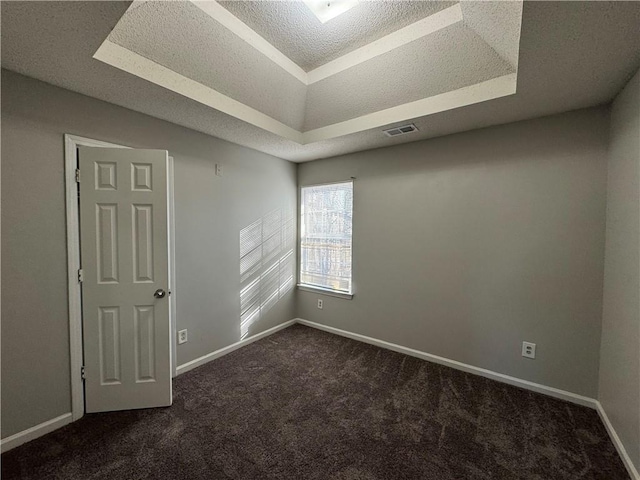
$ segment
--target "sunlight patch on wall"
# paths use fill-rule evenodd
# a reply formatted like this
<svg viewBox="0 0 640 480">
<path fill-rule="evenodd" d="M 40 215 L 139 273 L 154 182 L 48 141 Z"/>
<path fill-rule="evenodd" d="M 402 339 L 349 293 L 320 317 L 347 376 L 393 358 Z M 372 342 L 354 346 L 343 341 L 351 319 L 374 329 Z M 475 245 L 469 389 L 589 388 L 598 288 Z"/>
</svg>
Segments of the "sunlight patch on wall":
<svg viewBox="0 0 640 480">
<path fill-rule="evenodd" d="M 241 230 L 239 235 L 240 249 L 240 278 L 241 282 L 240 301 L 240 316 L 241 340 L 249 335 L 252 325 L 256 324 L 283 296 L 293 288 L 295 273 L 294 251 L 295 247 L 295 225 L 293 208 L 273 210 Z"/>
</svg>

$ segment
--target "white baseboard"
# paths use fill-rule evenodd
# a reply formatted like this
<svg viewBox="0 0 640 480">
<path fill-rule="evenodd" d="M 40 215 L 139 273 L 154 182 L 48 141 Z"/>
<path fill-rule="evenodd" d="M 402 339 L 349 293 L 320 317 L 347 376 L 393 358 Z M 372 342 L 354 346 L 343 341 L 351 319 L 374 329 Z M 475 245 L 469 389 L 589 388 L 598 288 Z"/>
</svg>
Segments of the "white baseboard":
<svg viewBox="0 0 640 480">
<path fill-rule="evenodd" d="M 55 418 L 0 440 L 0 451 L 3 453 L 25 443 L 40 437 L 72 422 L 72 413 L 67 413 Z"/>
<path fill-rule="evenodd" d="M 297 320 L 293 319 L 262 332 L 218 350 L 188 362 L 177 367 L 176 374 L 180 375 L 209 362 L 263 338 L 273 334 L 294 324 Z"/>
<path fill-rule="evenodd" d="M 359 341 L 442 365 L 525 389 L 544 394 L 580 405 L 596 409 L 598 402 L 594 399 L 570 392 L 532 382 L 449 359 L 388 342 L 324 325 L 298 318 L 297 323 Z"/>
<path fill-rule="evenodd" d="M 640 480 L 640 475 L 628 454 L 602 406 L 598 400 L 583 396 L 570 392 L 539 384 L 459 362 L 373 338 L 298 318 L 294 320 L 300 324 L 391 350 L 474 374 L 522 388 L 544 394 L 580 405 L 596 409 L 604 425 L 630 476 L 634 480 Z"/>
<path fill-rule="evenodd" d="M 632 480 L 640 480 L 640 475 L 628 454 L 602 406 L 598 400 L 555 388 L 539 384 L 485 369 L 466 364 L 399 345 L 332 327 L 298 318 L 294 322 L 338 335 L 425 360 L 436 363 L 501 382 L 550 396 L 595 409 L 599 415 Z"/>
<path fill-rule="evenodd" d="M 449 367 L 557 398 L 596 409 L 605 426 L 610 437 L 632 479 L 640 480 L 640 476 L 602 406 L 597 400 L 566 391 L 524 380 L 496 372 L 395 344 L 302 319 L 296 318 L 194 360 L 177 367 L 177 374 L 184 373 L 213 360 L 275 333 L 297 323 L 359 341 Z M 67 413 L 1 440 L 0 445 L 0 451 L 4 452 L 49 433 L 68 424 L 73 421 L 72 413 Z"/>
<path fill-rule="evenodd" d="M 603 423 L 627 470 L 633 480 L 640 480 L 640 475 L 628 454 L 625 447 L 622 442 L 610 421 L 604 409 L 599 401 L 596 402 L 597 407 L 597 411 Z"/>
</svg>

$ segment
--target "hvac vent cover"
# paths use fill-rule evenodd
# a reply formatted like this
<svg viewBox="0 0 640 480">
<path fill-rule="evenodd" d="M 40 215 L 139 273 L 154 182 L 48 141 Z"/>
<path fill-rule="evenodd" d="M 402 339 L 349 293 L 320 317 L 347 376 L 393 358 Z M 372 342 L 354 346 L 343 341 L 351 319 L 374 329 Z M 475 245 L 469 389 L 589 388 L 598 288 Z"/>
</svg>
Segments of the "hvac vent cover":
<svg viewBox="0 0 640 480">
<path fill-rule="evenodd" d="M 388 136 L 392 137 L 406 134 L 418 131 L 417 127 L 413 124 L 409 124 L 382 131 Z"/>
</svg>

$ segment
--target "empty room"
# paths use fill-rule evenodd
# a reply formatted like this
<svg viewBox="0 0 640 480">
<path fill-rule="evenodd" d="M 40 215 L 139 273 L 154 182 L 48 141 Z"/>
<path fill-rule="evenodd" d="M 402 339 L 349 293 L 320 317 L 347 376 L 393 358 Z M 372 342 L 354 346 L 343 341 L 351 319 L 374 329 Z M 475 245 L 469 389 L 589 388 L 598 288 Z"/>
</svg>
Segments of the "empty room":
<svg viewBox="0 0 640 480">
<path fill-rule="evenodd" d="M 222 480 L 226 479 L 345 480 L 640 480 L 640 2 L 608 1 L 221 0 L 1 1 L 1 479 L 6 480 Z"/>
</svg>

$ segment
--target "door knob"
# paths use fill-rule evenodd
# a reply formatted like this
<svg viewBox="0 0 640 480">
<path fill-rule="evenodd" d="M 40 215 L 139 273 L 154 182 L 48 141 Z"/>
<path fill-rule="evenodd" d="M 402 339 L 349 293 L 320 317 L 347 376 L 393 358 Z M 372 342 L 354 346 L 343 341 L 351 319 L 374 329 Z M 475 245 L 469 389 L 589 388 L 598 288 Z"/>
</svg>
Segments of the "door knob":
<svg viewBox="0 0 640 480">
<path fill-rule="evenodd" d="M 166 292 L 162 289 L 157 289 L 154 293 L 154 297 L 159 298 L 163 298 L 166 296 Z"/>
</svg>

